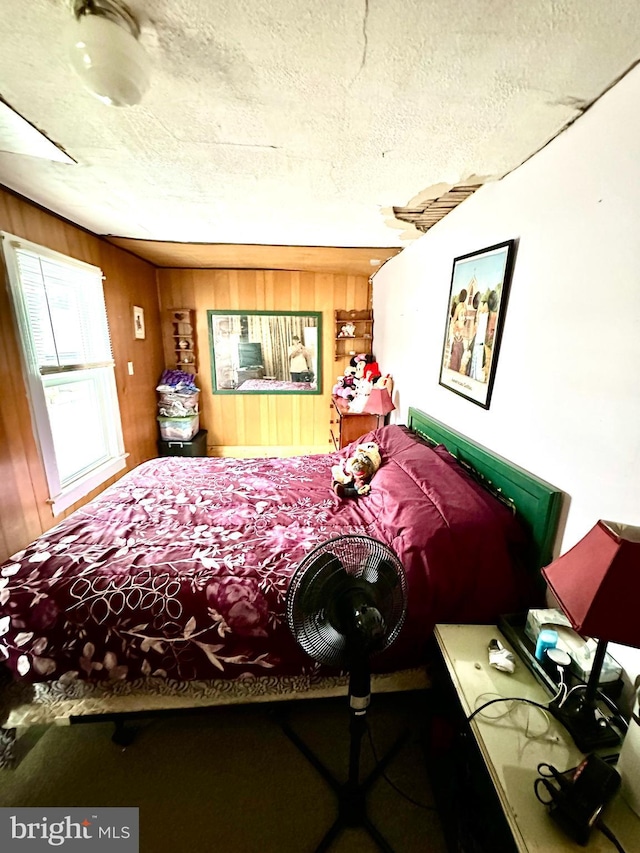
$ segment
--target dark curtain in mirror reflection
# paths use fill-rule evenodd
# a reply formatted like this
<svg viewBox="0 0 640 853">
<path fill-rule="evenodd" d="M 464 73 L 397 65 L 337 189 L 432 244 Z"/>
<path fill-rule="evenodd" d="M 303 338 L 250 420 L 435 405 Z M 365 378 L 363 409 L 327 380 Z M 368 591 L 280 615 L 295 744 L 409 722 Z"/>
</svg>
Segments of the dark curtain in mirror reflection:
<svg viewBox="0 0 640 853">
<path fill-rule="evenodd" d="M 285 381 L 290 380 L 288 351 L 294 337 L 304 342 L 304 318 L 296 316 L 260 315 L 248 315 L 248 324 L 249 340 L 262 342 L 265 376 L 273 376 L 276 380 Z"/>
</svg>

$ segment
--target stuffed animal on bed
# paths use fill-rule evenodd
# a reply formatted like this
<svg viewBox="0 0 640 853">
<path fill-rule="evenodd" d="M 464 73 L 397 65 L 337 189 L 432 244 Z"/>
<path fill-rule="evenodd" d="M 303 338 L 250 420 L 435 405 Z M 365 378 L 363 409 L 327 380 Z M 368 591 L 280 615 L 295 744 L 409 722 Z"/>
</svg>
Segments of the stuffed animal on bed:
<svg viewBox="0 0 640 853">
<path fill-rule="evenodd" d="M 368 494 L 371 488 L 370 481 L 380 466 L 381 460 L 379 449 L 377 443 L 369 442 L 357 446 L 354 454 L 339 464 L 332 466 L 333 490 L 340 497 L 354 497 Z"/>
</svg>

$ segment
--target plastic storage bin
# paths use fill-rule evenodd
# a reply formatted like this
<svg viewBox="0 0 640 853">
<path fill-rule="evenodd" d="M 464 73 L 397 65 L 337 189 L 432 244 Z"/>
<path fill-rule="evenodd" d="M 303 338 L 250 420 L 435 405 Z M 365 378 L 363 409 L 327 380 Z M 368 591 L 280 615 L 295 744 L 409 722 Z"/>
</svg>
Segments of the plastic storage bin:
<svg viewBox="0 0 640 853">
<path fill-rule="evenodd" d="M 198 401 L 200 390 L 193 392 L 165 391 L 159 392 L 158 409 L 158 415 L 171 418 L 188 416 L 198 413 Z"/>
<path fill-rule="evenodd" d="M 158 416 L 158 420 L 161 437 L 164 440 L 190 441 L 195 436 L 199 429 L 199 414 L 181 417 L 168 417 Z"/>
</svg>

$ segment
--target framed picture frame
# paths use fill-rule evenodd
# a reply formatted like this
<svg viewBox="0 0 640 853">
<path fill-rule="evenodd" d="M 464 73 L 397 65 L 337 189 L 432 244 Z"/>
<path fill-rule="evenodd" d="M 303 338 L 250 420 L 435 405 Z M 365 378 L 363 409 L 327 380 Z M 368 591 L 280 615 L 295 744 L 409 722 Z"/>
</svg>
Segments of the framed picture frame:
<svg viewBox="0 0 640 853">
<path fill-rule="evenodd" d="M 134 338 L 143 340 L 145 337 L 145 331 L 144 308 L 137 306 L 133 306 L 133 316 Z"/>
<path fill-rule="evenodd" d="M 454 258 L 448 303 L 439 380 L 440 385 L 486 409 L 490 406 L 514 262 L 515 242 L 514 239 Z"/>
</svg>

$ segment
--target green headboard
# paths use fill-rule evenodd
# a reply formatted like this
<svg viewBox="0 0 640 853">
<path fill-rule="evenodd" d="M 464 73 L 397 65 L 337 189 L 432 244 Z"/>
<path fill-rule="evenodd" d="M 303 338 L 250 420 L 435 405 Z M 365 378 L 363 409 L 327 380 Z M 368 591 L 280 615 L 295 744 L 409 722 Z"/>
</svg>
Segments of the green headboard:
<svg viewBox="0 0 640 853">
<path fill-rule="evenodd" d="M 409 408 L 408 428 L 433 445 L 442 444 L 465 466 L 469 467 L 512 504 L 529 529 L 534 543 L 534 551 L 532 555 L 532 568 L 538 569 L 549 564 L 553 557 L 552 553 L 562 502 L 562 491 L 469 439 L 417 409 Z"/>
</svg>

